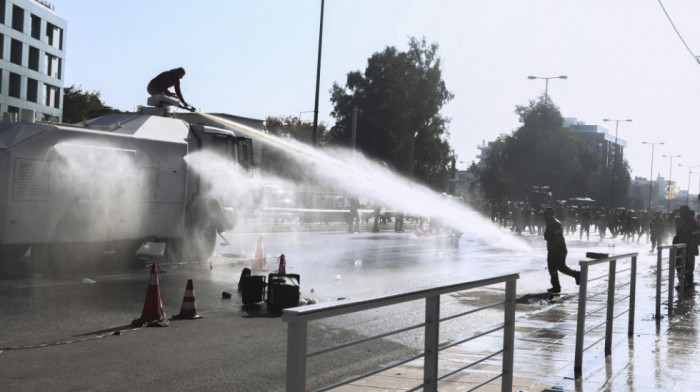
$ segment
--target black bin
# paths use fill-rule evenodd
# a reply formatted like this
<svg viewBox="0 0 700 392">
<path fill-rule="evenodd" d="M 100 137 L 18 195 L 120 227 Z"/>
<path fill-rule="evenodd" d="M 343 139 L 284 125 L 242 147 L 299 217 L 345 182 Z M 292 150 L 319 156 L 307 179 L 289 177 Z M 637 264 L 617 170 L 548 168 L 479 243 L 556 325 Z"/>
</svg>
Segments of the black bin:
<svg viewBox="0 0 700 392">
<path fill-rule="evenodd" d="M 268 309 L 274 312 L 281 312 L 282 309 L 298 306 L 300 297 L 299 287 L 300 277 L 298 274 L 276 274 L 272 273 L 268 275 L 267 301 L 268 305 Z"/>
<path fill-rule="evenodd" d="M 265 283 L 265 277 L 261 275 L 250 275 L 248 276 L 242 277 L 239 283 L 239 288 L 241 293 L 243 305 L 250 305 L 261 302 L 263 299 Z"/>
</svg>

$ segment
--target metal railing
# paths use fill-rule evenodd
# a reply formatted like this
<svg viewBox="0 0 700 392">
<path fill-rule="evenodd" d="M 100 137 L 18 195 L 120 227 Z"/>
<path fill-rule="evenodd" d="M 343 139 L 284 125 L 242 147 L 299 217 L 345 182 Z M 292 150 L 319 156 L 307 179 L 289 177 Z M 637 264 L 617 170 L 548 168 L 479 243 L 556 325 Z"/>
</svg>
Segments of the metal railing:
<svg viewBox="0 0 700 392">
<path fill-rule="evenodd" d="M 662 293 L 667 293 L 668 316 L 672 317 L 674 308 L 674 287 L 675 275 L 677 268 L 681 271 L 685 271 L 685 260 L 686 244 L 674 244 L 676 245 L 657 246 L 656 291 L 655 317 L 658 321 L 661 317 L 661 299 Z M 685 274 L 680 272 L 679 277 L 679 289 L 678 300 L 681 301 L 684 299 Z M 668 271 L 666 291 L 662 291 L 663 281 L 662 276 L 664 271 Z M 663 262 L 663 250 L 669 249 L 668 263 L 666 268 Z"/>
<path fill-rule="evenodd" d="M 478 388 L 500 378 L 503 392 L 511 392 L 513 382 L 513 358 L 515 323 L 515 304 L 516 284 L 519 274 L 508 274 L 478 280 L 449 283 L 417 290 L 364 300 L 339 302 L 286 309 L 282 316 L 282 320 L 288 323 L 286 377 L 286 392 L 303 392 L 306 387 L 306 368 L 307 358 L 366 342 L 417 329 L 423 328 L 425 337 L 423 352 L 408 358 L 401 359 L 389 365 L 316 390 L 323 391 L 341 386 L 382 372 L 420 358 L 424 358 L 423 383 L 409 390 L 420 390 L 436 392 L 438 381 L 498 355 L 502 355 L 501 373 L 473 388 Z M 328 347 L 312 352 L 307 352 L 307 328 L 309 322 L 361 311 L 365 311 L 421 299 L 425 299 L 425 319 L 423 323 Z M 503 345 L 501 349 L 462 367 L 439 376 L 438 371 L 438 356 L 440 351 L 472 340 L 503 329 Z M 442 346 L 439 345 L 439 332 L 440 322 L 450 320 L 502 305 L 504 306 L 504 322 L 496 327 Z M 505 296 L 503 301 L 484 306 L 461 313 L 440 318 L 440 299 L 441 295 L 493 285 L 505 282 Z"/>
<path fill-rule="evenodd" d="M 635 295 L 636 287 L 637 253 L 628 253 L 601 259 L 585 260 L 579 261 L 580 269 L 580 278 L 577 326 L 575 349 L 575 360 L 574 369 L 576 376 L 580 376 L 582 371 L 583 352 L 600 342 L 603 337 L 584 349 L 584 335 L 596 329 L 605 324 L 605 356 L 610 355 L 612 344 L 613 320 L 626 312 L 629 313 L 628 322 L 628 336 L 632 336 L 634 331 Z M 608 263 L 608 272 L 607 277 L 608 281 L 607 290 L 593 294 L 588 298 L 589 267 L 594 265 Z M 616 271 L 617 260 L 631 258 L 630 269 L 630 278 L 629 283 L 623 283 L 618 286 L 629 285 L 629 295 L 619 300 L 615 299 L 616 279 L 617 273 L 627 271 L 625 270 Z M 602 310 L 606 310 L 605 322 L 586 330 L 586 317 Z M 606 305 L 587 313 L 586 308 L 588 299 L 607 293 Z M 629 298 L 629 308 L 618 315 L 614 314 L 615 304 Z M 605 277 L 601 276 L 596 279 Z"/>
</svg>

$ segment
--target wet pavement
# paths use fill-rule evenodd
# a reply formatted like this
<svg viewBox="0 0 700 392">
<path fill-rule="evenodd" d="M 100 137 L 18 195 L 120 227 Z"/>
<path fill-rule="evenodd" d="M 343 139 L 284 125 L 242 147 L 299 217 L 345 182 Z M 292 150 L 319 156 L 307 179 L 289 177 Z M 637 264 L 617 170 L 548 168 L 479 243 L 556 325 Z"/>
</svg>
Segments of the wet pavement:
<svg viewBox="0 0 700 392">
<path fill-rule="evenodd" d="M 542 307 L 520 317 L 516 320 L 513 391 L 700 391 L 700 364 L 697 360 L 700 350 L 698 342 L 698 293 L 694 290 L 686 294 L 686 300 L 677 304 L 675 316 L 667 317 L 667 303 L 662 302 L 662 317 L 655 317 L 656 275 L 656 254 L 639 253 L 634 335 L 628 338 L 628 313 L 616 310 L 611 355 L 604 356 L 604 326 L 586 333 L 581 376 L 575 377 L 574 368 L 578 302 L 578 293 L 564 294 L 559 301 L 550 302 L 543 296 L 520 296 L 518 303 L 528 302 L 538 304 Z M 336 390 L 350 392 L 407 390 L 422 383 L 422 362 L 418 360 L 351 384 Z M 502 346 L 502 335 L 488 336 L 440 352 L 439 371 L 441 375 L 480 359 Z M 466 370 L 439 381 L 439 391 L 462 391 L 469 390 L 499 374 L 501 370 L 500 355 Z M 500 379 L 478 388 L 479 391 L 501 391 Z M 587 311 L 604 306 L 604 302 L 588 299 Z M 585 328 L 605 321 L 602 315 L 597 321 L 595 316 L 590 315 Z"/>
<path fill-rule="evenodd" d="M 205 318 L 197 321 L 172 321 L 171 327 L 130 331 L 128 323 L 140 313 L 147 275 L 144 270 L 80 276 L 76 279 L 28 278 L 0 281 L 0 307 L 5 315 L 0 323 L 0 347 L 90 339 L 84 342 L 0 353 L 0 376 L 8 390 L 203 390 L 284 391 L 284 353 L 286 349 L 286 325 L 278 317 L 264 313 L 264 304 L 257 314 L 242 306 L 237 295 L 228 301 L 221 298 L 221 290 L 229 290 L 245 263 L 238 255 L 254 253 L 258 233 L 265 233 L 268 254 L 287 253 L 290 272 L 302 274 L 303 295 L 326 301 L 342 296 L 353 299 L 440 283 L 448 279 L 466 280 L 485 272 L 496 274 L 518 271 L 514 368 L 514 391 L 700 391 L 697 334 L 698 316 L 697 293 L 688 296 L 674 317 L 655 318 L 655 254 L 647 253 L 648 245 L 616 241 L 618 253 L 639 252 L 634 336 L 627 337 L 627 313 L 616 318 L 611 356 L 603 355 L 602 331 L 594 330 L 587 339 L 581 378 L 574 378 L 574 349 L 577 311 L 576 288 L 571 278 L 562 278 L 564 293 L 554 304 L 541 294 L 549 284 L 544 265 L 544 243 L 535 235 L 523 235 L 534 249 L 532 253 L 493 251 L 464 234 L 457 244 L 450 238 L 413 239 L 410 233 L 396 234 L 387 226 L 377 235 L 364 226 L 360 234 L 342 233 L 342 226 L 306 225 L 302 233 L 288 233 L 289 228 L 249 227 L 227 235 L 231 244 L 219 244 L 211 264 L 166 266 L 169 272 L 161 276 L 161 293 L 169 316 L 180 308 L 186 278 L 195 278 L 198 308 Z M 333 359 L 308 372 L 309 386 L 319 387 L 324 382 L 335 382 L 396 360 L 388 354 L 413 350 L 410 341 L 383 340 L 368 351 Z M 422 382 L 422 362 L 413 362 L 339 389 L 343 391 L 383 391 L 406 390 Z M 440 370 L 443 374 L 469 363 L 501 346 L 503 338 L 496 333 L 441 352 Z M 312 327 L 317 335 L 330 342 L 349 335 L 364 336 L 370 326 L 393 324 L 393 315 L 374 313 L 363 318 L 354 317 Z M 500 360 L 493 358 L 441 381 L 439 391 L 466 391 L 500 372 Z M 578 241 L 578 235 L 568 235 L 570 267 L 588 251 L 604 251 L 610 241 Z M 444 302 L 451 307 L 477 307 L 497 296 L 492 290 Z M 491 325 L 491 319 L 445 330 L 444 341 Z M 589 283 L 596 291 L 608 283 L 596 272 Z M 420 315 L 422 309 L 398 309 L 403 319 Z M 499 379 L 477 390 L 501 391 Z M 590 299 L 588 310 L 600 307 Z M 336 365 L 340 359 L 348 359 L 349 365 Z M 601 317 L 591 316 L 594 326 Z"/>
</svg>

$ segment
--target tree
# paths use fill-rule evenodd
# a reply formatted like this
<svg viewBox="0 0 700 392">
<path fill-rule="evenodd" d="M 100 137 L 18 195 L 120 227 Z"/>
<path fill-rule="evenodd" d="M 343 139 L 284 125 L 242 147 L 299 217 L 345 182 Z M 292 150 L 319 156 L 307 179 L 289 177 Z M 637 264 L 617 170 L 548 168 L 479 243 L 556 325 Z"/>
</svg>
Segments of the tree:
<svg viewBox="0 0 700 392">
<path fill-rule="evenodd" d="M 280 138 L 292 139 L 310 145 L 313 140 L 313 123 L 301 121 L 298 117 L 292 116 L 267 116 L 264 125 L 264 130 L 270 134 Z M 303 180 L 307 171 L 293 157 L 281 149 L 275 148 L 263 148 L 262 153 L 262 169 L 267 171 L 272 172 L 281 177 L 293 180 Z M 324 140 L 327 133 L 327 127 L 324 123 L 320 123 L 318 128 L 319 140 Z"/>
<path fill-rule="evenodd" d="M 440 110 L 454 95 L 447 90 L 441 75 L 440 60 L 437 56 L 438 44 L 429 44 L 423 39 L 410 38 L 408 51 L 402 52 L 395 47 L 387 47 L 381 52 L 374 53 L 368 60 L 364 74 L 359 71 L 348 72 L 345 87 L 334 82 L 331 92 L 331 100 L 334 106 L 331 115 L 337 120 L 329 133 L 328 144 L 350 146 L 352 142 L 353 108 L 357 106 L 358 112 L 356 127 L 356 148 L 371 158 L 388 163 L 400 172 L 408 176 L 415 174 L 415 178 L 437 189 L 447 190 L 448 185 L 449 165 L 454 155 L 447 141 L 449 119 L 440 114 Z"/>
<path fill-rule="evenodd" d="M 562 199 L 571 197 L 592 195 L 603 203 L 602 195 L 610 186 L 604 187 L 606 176 L 609 184 L 611 170 L 606 168 L 599 169 L 599 162 L 594 152 L 589 149 L 567 129 L 563 127 L 563 120 L 558 108 L 546 97 L 542 97 L 538 100 L 530 102 L 528 106 L 517 106 L 516 111 L 522 125 L 510 135 L 503 135 L 496 140 L 480 177 L 488 197 L 496 199 L 510 198 L 522 200 L 526 199 L 532 186 L 550 186 L 555 198 Z M 628 186 L 622 181 L 625 172 L 629 178 L 628 165 L 624 162 L 619 164 L 617 176 L 620 194 L 624 195 Z"/>
<path fill-rule="evenodd" d="M 120 112 L 119 110 L 115 110 L 103 104 L 100 98 L 100 91 L 87 92 L 81 89 L 83 88 L 72 85 L 64 89 L 63 112 L 63 122 L 68 123 L 75 123 L 96 117 L 111 113 Z"/>
</svg>

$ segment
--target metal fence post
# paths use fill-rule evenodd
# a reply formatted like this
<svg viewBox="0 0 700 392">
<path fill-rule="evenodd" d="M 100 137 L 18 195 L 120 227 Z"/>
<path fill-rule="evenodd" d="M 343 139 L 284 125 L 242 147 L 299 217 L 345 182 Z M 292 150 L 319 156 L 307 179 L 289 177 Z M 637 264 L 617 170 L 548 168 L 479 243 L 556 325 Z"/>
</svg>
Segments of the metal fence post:
<svg viewBox="0 0 700 392">
<path fill-rule="evenodd" d="M 611 354 L 612 340 L 613 329 L 614 313 L 615 291 L 616 265 L 616 260 L 611 260 L 609 264 L 608 289 L 606 319 L 605 342 L 605 355 L 607 356 Z"/>
<path fill-rule="evenodd" d="M 669 317 L 672 313 L 673 301 L 673 293 L 675 284 L 676 262 L 676 247 L 671 247 L 669 254 L 669 275 L 668 279 L 669 301 Z M 679 300 L 682 300 L 682 287 L 679 291 Z"/>
<path fill-rule="evenodd" d="M 424 381 L 423 390 L 427 392 L 437 392 L 438 372 L 439 339 L 440 299 L 440 295 L 435 295 L 426 298 L 425 321 L 426 325 L 425 330 L 424 350 L 425 354 L 424 361 Z"/>
<path fill-rule="evenodd" d="M 575 364 L 574 368 L 576 376 L 580 376 L 582 371 L 583 348 L 585 328 L 586 301 L 587 293 L 588 271 L 588 264 L 584 261 L 579 261 L 580 271 L 580 280 L 578 305 L 577 328 L 575 346 Z"/>
<path fill-rule="evenodd" d="M 663 250 L 661 247 L 657 247 L 657 258 L 656 281 L 656 292 L 655 315 L 656 320 L 657 318 L 657 323 L 661 318 L 661 296 L 662 274 L 663 270 L 662 261 L 662 254 Z M 669 289 L 669 304 L 672 299 L 672 294 Z M 670 313 L 670 306 L 669 311 Z"/>
<path fill-rule="evenodd" d="M 504 325 L 503 340 L 503 347 L 502 372 L 503 374 L 501 392 L 511 392 L 513 384 L 514 360 L 514 346 L 515 324 L 515 307 L 516 285 L 516 280 L 506 282 Z"/>
<path fill-rule="evenodd" d="M 304 392 L 305 388 L 307 341 L 307 322 L 290 321 L 288 324 L 287 343 L 286 383 L 286 392 Z"/>
<path fill-rule="evenodd" d="M 633 256 L 631 260 L 630 294 L 629 303 L 628 333 L 628 336 L 633 336 L 634 332 L 635 301 L 636 287 L 637 263 L 637 256 Z"/>
<path fill-rule="evenodd" d="M 680 269 L 678 270 L 680 286 L 679 289 L 679 301 L 683 301 L 685 298 L 685 273 L 686 267 L 685 265 L 687 257 L 686 258 L 687 251 L 687 247 L 683 247 L 681 251 L 681 261 L 680 265 L 681 265 Z"/>
</svg>

